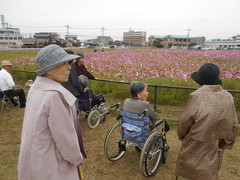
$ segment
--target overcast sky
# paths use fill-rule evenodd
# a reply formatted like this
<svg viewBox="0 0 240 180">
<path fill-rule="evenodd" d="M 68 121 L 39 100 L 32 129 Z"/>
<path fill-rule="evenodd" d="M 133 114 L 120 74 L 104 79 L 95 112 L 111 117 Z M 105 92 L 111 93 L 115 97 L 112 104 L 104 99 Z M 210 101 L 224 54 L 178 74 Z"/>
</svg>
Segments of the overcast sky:
<svg viewBox="0 0 240 180">
<path fill-rule="evenodd" d="M 13 27 L 19 27 L 21 32 L 26 36 L 30 33 L 41 32 L 56 32 L 60 33 L 62 37 L 67 34 L 67 29 L 66 25 L 69 25 L 69 34 L 73 34 L 78 35 L 81 40 L 93 38 L 103 35 L 110 36 L 115 40 L 122 40 L 123 32 L 127 32 L 130 28 L 135 31 L 147 31 L 147 38 L 151 35 L 187 35 L 190 28 L 189 33 L 191 37 L 200 36 L 204 36 L 208 39 L 219 38 L 229 38 L 240 33 L 240 0 L 0 0 L 0 15 L 4 15 L 5 19 L 5 23 L 7 23 Z"/>
</svg>

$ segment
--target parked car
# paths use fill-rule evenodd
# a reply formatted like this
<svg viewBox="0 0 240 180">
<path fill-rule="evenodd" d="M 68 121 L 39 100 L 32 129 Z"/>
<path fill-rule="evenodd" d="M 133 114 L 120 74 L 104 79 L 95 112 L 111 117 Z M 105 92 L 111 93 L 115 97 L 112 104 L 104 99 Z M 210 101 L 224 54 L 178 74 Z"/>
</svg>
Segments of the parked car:
<svg viewBox="0 0 240 180">
<path fill-rule="evenodd" d="M 212 45 L 208 45 L 202 48 L 203 51 L 207 51 L 216 50 L 216 47 Z"/>
<path fill-rule="evenodd" d="M 178 47 L 176 46 L 172 46 L 171 49 L 178 49 Z"/>
</svg>

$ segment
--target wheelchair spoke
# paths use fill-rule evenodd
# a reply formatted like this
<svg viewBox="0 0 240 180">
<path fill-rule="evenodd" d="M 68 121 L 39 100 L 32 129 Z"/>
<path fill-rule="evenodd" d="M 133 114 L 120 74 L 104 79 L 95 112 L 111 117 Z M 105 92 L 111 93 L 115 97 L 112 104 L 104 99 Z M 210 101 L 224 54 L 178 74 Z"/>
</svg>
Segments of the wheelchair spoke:
<svg viewBox="0 0 240 180">
<path fill-rule="evenodd" d="M 162 138 L 160 134 L 158 133 L 154 133 L 150 135 L 146 142 L 144 146 L 143 151 L 141 155 L 140 166 L 142 172 L 145 177 L 146 175 L 146 177 L 154 175 L 158 170 L 160 163 L 162 155 L 163 147 Z"/>
<path fill-rule="evenodd" d="M 88 116 L 88 119 L 87 119 L 89 127 L 92 128 L 96 128 L 98 125 L 100 121 L 100 112 L 98 110 L 94 110 L 90 112 Z"/>
</svg>

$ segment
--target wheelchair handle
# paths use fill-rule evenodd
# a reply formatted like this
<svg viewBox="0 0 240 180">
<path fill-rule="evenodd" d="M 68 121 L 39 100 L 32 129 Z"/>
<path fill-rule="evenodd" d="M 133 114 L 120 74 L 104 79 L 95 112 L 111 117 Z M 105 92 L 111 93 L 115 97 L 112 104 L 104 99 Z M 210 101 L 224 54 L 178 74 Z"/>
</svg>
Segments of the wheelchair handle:
<svg viewBox="0 0 240 180">
<path fill-rule="evenodd" d="M 160 125 L 165 122 L 165 119 L 161 119 L 156 122 L 156 123 L 149 125 L 149 128 L 152 130 Z"/>
<path fill-rule="evenodd" d="M 114 108 L 115 106 L 116 110 L 120 105 L 120 103 L 117 103 L 113 105 L 109 108 Z"/>
</svg>

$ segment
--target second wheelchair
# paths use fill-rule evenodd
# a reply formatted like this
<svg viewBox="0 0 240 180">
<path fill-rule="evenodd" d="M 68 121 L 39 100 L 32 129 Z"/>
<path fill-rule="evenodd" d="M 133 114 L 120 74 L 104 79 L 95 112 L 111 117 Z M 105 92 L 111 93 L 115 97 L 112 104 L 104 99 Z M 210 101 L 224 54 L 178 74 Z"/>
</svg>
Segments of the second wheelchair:
<svg viewBox="0 0 240 180">
<path fill-rule="evenodd" d="M 92 129 L 97 127 L 98 126 L 100 122 L 102 122 L 106 121 L 106 116 L 111 113 L 111 112 L 116 110 L 119 106 L 119 104 L 118 103 L 114 105 L 109 108 L 106 107 L 105 103 L 105 99 L 103 95 L 94 93 L 91 89 L 87 89 L 85 92 L 84 91 L 78 100 L 79 102 L 79 117 L 81 113 L 83 110 L 86 114 L 88 125 Z"/>
</svg>

